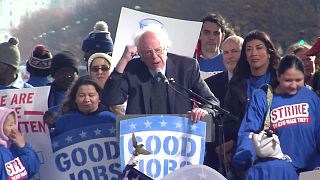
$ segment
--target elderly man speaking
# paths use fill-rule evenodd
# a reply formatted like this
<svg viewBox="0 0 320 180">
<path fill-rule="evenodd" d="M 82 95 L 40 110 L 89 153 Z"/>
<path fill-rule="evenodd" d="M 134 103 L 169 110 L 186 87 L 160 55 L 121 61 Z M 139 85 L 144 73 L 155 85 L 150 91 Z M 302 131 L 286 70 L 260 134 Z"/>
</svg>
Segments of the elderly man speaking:
<svg viewBox="0 0 320 180">
<path fill-rule="evenodd" d="M 170 84 L 157 80 L 160 73 L 170 78 L 174 78 L 175 82 L 185 88 L 189 89 L 203 97 L 212 104 L 219 105 L 219 100 L 213 95 L 204 81 L 200 77 L 199 67 L 197 63 L 194 59 L 168 53 L 168 49 L 170 42 L 167 32 L 163 28 L 156 26 L 150 25 L 138 31 L 135 40 L 136 47 L 127 45 L 122 56 L 114 70 L 111 74 L 104 88 L 104 99 L 107 105 L 112 105 L 121 104 L 127 100 L 127 105 L 126 114 L 180 114 L 187 113 L 191 115 L 191 119 L 196 122 L 205 116 L 213 108 L 207 103 L 198 103 L 196 107 L 194 101 L 189 101 L 194 98 L 189 93 L 184 90 L 178 88 L 178 93 Z M 137 54 L 141 58 L 133 59 Z"/>
</svg>

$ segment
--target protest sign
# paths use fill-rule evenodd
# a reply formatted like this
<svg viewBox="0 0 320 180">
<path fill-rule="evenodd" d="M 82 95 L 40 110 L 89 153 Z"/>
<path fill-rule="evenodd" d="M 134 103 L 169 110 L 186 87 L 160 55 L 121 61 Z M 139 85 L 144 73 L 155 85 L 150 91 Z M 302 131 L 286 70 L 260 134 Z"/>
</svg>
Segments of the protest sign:
<svg viewBox="0 0 320 180">
<path fill-rule="evenodd" d="M 43 87 L 39 87 L 19 89 L 6 89 L 0 91 L 0 106 L 14 109 L 17 114 L 17 117 L 19 122 L 18 127 L 21 132 L 25 134 L 26 142 L 31 145 L 36 152 L 39 158 L 41 163 L 40 170 L 39 174 L 35 175 L 34 179 L 50 179 L 50 177 L 55 174 L 55 170 L 51 168 L 53 164 L 53 159 L 50 138 L 48 129 L 45 125 L 42 118 L 44 113 L 48 108 L 47 103 L 48 96 L 50 89 L 49 85 Z"/>
<path fill-rule="evenodd" d="M 80 179 L 104 179 L 117 180 L 121 174 L 120 160 L 119 156 L 120 154 L 119 145 L 116 141 L 116 133 L 115 124 L 98 124 L 94 125 L 88 126 L 82 128 L 74 129 L 52 138 L 52 144 L 54 155 L 55 167 L 59 171 L 55 176 L 56 179 L 68 179 L 73 180 Z"/>
<path fill-rule="evenodd" d="M 202 26 L 202 22 L 189 21 L 165 17 L 147 13 L 142 12 L 122 7 L 119 19 L 115 41 L 113 50 L 112 61 L 111 69 L 113 69 L 121 57 L 126 45 L 134 45 L 134 41 L 133 38 L 135 33 L 141 28 L 147 25 L 156 23 L 162 26 L 168 33 L 170 39 L 172 43 L 172 47 L 169 47 L 168 52 L 186 56 L 192 57 L 199 37 L 201 28 Z"/>
<path fill-rule="evenodd" d="M 134 133 L 139 144 L 143 144 L 146 150 L 150 151 L 152 155 L 140 155 L 136 157 L 138 164 L 135 168 L 143 173 L 155 179 L 160 179 L 177 169 L 184 166 L 194 164 L 203 164 L 206 130 L 206 123 L 204 122 L 193 123 L 189 118 L 176 116 L 149 115 L 149 116 L 139 117 L 120 121 L 120 135 L 121 167 L 124 168 L 132 156 L 132 152 L 134 151 L 132 143 L 132 133 Z"/>
</svg>

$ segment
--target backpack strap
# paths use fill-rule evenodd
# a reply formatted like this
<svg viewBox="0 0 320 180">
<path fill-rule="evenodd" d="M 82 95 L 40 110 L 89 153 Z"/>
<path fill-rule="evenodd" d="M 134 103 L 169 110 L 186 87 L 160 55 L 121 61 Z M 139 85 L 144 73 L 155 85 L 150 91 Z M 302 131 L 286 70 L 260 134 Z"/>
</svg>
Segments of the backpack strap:
<svg viewBox="0 0 320 180">
<path fill-rule="evenodd" d="M 270 126 L 270 111 L 273 95 L 273 89 L 271 85 L 267 84 L 264 85 L 267 86 L 267 112 L 264 123 L 264 128 L 262 129 L 266 130 L 269 130 Z"/>
</svg>

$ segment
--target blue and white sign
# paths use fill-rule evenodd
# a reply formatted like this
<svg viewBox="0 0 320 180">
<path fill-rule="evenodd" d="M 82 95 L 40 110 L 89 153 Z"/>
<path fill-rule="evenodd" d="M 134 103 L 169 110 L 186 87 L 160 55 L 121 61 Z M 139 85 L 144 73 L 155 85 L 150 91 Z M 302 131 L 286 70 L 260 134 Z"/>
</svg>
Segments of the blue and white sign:
<svg viewBox="0 0 320 180">
<path fill-rule="evenodd" d="M 156 116 L 147 116 L 120 121 L 120 135 L 121 165 L 123 169 L 130 159 L 134 150 L 132 143 L 132 133 L 135 134 L 138 144 L 143 144 L 146 150 L 150 151 L 152 155 L 139 155 L 136 159 L 138 162 L 137 169 L 147 175 L 155 179 L 160 179 L 177 169 L 186 165 L 197 164 L 202 164 L 203 162 L 205 146 L 206 123 L 204 122 L 193 123 L 189 118 L 176 116 Z"/>
<path fill-rule="evenodd" d="M 52 146 L 54 153 L 54 159 L 56 167 L 60 173 L 57 175 L 56 179 L 69 179 L 74 180 L 79 179 L 104 179 L 117 180 L 122 173 L 120 165 L 119 151 L 119 145 L 116 141 L 116 133 L 115 124 L 98 124 L 69 131 L 56 137 L 52 137 Z"/>
</svg>

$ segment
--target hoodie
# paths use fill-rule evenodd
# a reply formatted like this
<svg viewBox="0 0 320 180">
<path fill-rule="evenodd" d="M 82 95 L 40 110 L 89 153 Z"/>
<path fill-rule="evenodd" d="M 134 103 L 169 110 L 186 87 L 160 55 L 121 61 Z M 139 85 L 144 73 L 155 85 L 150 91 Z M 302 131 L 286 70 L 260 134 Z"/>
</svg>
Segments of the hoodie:
<svg viewBox="0 0 320 180">
<path fill-rule="evenodd" d="M 0 145 L 5 146 L 3 147 L 9 148 L 11 145 L 11 143 L 9 139 L 4 133 L 3 129 L 4 123 L 6 119 L 7 116 L 11 113 L 13 113 L 15 118 L 15 120 L 17 119 L 15 111 L 13 109 L 9 109 L 1 107 L 0 108 Z M 16 128 L 17 128 L 17 124 L 18 124 L 17 122 L 14 124 L 16 124 Z"/>
<path fill-rule="evenodd" d="M 20 148 L 15 144 L 10 141 L 8 137 L 4 134 L 3 129 L 4 122 L 9 114 L 12 113 L 14 114 L 16 125 L 16 129 L 17 127 L 18 121 L 14 110 L 0 107 L 0 180 L 15 179 L 28 179 L 38 172 L 40 167 L 40 162 L 35 152 L 30 145 L 26 144 L 24 147 Z"/>
</svg>

